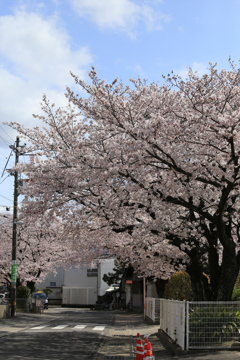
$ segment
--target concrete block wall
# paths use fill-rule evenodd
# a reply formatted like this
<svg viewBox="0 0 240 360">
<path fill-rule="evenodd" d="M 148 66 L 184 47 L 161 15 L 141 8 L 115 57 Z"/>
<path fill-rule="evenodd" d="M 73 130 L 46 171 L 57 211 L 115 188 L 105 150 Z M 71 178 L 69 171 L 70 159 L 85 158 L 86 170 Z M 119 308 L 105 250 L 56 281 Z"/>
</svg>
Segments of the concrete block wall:
<svg viewBox="0 0 240 360">
<path fill-rule="evenodd" d="M 0 305 L 0 319 L 2 318 L 6 318 L 11 317 L 11 305 L 7 304 L 5 305 Z"/>
</svg>

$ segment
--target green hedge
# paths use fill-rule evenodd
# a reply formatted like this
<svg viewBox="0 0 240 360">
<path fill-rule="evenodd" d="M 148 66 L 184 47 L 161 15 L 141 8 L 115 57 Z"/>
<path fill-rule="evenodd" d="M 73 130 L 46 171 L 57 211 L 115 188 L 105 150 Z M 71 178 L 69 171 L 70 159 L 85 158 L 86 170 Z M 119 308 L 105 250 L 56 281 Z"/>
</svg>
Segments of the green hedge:
<svg viewBox="0 0 240 360">
<path fill-rule="evenodd" d="M 166 285 L 164 293 L 164 298 L 168 299 L 179 300 L 186 300 L 191 301 L 193 298 L 193 294 L 192 290 L 190 277 L 188 273 L 184 271 L 181 271 L 174 274 L 170 277 L 168 282 Z"/>
<path fill-rule="evenodd" d="M 16 292 L 16 297 L 19 298 L 29 298 L 31 294 L 31 293 L 30 289 L 27 286 L 21 285 L 17 287 Z"/>
</svg>

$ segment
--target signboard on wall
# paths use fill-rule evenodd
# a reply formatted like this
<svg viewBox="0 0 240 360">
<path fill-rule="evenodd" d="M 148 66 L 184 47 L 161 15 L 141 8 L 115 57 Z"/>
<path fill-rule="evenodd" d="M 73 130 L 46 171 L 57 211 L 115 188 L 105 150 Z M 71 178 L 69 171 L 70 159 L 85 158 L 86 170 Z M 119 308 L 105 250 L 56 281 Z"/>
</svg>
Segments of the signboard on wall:
<svg viewBox="0 0 240 360">
<path fill-rule="evenodd" d="M 132 280 L 126 280 L 126 284 L 132 284 Z"/>
</svg>

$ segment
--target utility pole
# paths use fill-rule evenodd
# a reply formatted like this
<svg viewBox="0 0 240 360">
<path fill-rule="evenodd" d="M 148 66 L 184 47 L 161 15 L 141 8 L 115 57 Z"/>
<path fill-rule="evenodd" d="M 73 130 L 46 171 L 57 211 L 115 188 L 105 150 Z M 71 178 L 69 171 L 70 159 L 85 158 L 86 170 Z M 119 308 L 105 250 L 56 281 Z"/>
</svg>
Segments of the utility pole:
<svg viewBox="0 0 240 360">
<path fill-rule="evenodd" d="M 16 316 L 16 293 L 17 271 L 17 228 L 18 218 L 17 220 L 18 212 L 18 172 L 15 168 L 14 173 L 14 189 L 13 210 L 13 221 L 12 242 L 12 258 L 11 279 L 11 316 L 14 317 Z M 14 150 L 15 154 L 15 167 L 16 167 L 19 161 L 19 145 L 20 141 L 18 135 L 16 138 L 16 145 L 14 146 L 9 146 Z"/>
</svg>

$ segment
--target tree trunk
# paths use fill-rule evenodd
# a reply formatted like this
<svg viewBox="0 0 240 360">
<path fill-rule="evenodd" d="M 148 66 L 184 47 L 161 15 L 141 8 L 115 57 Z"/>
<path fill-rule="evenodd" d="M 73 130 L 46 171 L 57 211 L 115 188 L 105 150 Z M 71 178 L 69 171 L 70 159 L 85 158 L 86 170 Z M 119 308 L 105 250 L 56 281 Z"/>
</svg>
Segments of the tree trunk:
<svg viewBox="0 0 240 360">
<path fill-rule="evenodd" d="M 211 298 L 211 290 L 208 278 L 204 273 L 203 269 L 201 265 L 194 263 L 190 263 L 192 264 L 188 265 L 187 270 L 186 270 L 190 276 L 191 280 L 192 287 L 193 293 L 193 300 L 196 301 L 209 301 Z"/>
<path fill-rule="evenodd" d="M 211 242 L 209 242 L 208 255 L 209 271 L 206 273 L 209 275 L 210 285 L 210 294 L 209 301 L 213 301 L 217 298 L 219 283 L 220 275 L 221 271 L 221 267 L 219 264 L 219 255 L 217 250 L 217 246 L 212 246 Z"/>
<path fill-rule="evenodd" d="M 163 298 L 164 297 L 164 293 L 165 287 L 167 283 L 167 280 L 161 279 L 156 279 L 156 280 L 155 284 L 157 293 L 159 298 Z"/>
<path fill-rule="evenodd" d="M 233 289 L 239 272 L 240 256 L 236 255 L 235 248 L 235 244 L 231 243 L 228 247 L 223 250 L 222 261 L 220 267 L 214 260 L 215 268 L 213 266 L 212 259 L 209 258 L 209 263 L 210 273 L 204 274 L 204 269 L 200 261 L 198 263 L 197 257 L 192 257 L 191 262 L 187 267 L 187 271 L 191 278 L 192 288 L 194 296 L 194 301 L 231 301 Z M 206 275 L 210 275 L 209 277 Z"/>
<path fill-rule="evenodd" d="M 214 296 L 213 300 L 218 301 L 232 301 L 232 294 L 234 286 L 236 282 L 237 277 L 239 273 L 239 267 L 240 259 L 239 254 L 236 250 L 236 244 L 232 239 L 231 230 L 232 232 L 231 223 L 227 226 L 222 219 L 220 214 L 216 225 L 217 227 L 217 233 L 219 240 L 223 247 L 222 254 L 221 264 L 219 267 L 220 271 L 219 272 L 219 277 L 217 290 Z"/>
<path fill-rule="evenodd" d="M 35 290 L 35 285 L 36 283 L 32 281 L 28 281 L 27 284 L 27 285 L 31 291 L 32 294 Z"/>
<path fill-rule="evenodd" d="M 222 261 L 220 275 L 219 279 L 217 292 L 214 298 L 214 300 L 219 301 L 231 301 L 232 299 L 232 294 L 234 286 L 236 282 L 237 277 L 239 273 L 239 255 L 236 255 L 235 249 L 235 245 L 233 243 L 232 246 L 230 246 L 226 249 L 223 250 Z"/>
</svg>

